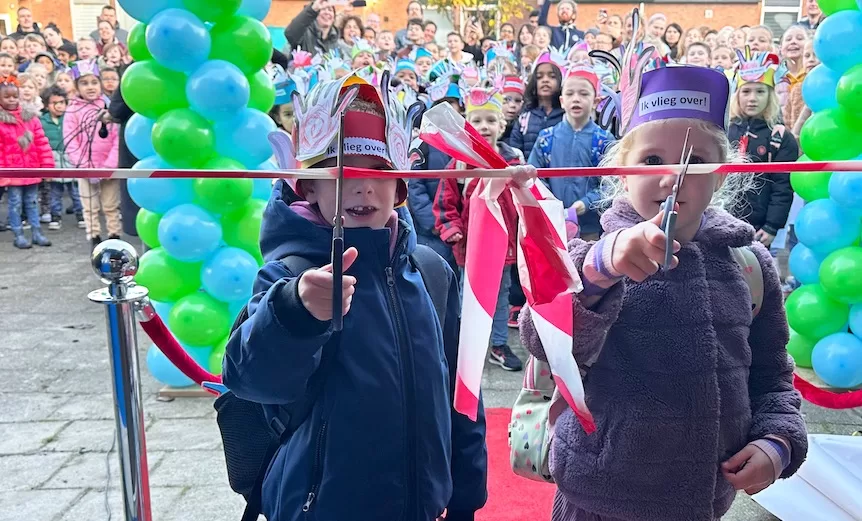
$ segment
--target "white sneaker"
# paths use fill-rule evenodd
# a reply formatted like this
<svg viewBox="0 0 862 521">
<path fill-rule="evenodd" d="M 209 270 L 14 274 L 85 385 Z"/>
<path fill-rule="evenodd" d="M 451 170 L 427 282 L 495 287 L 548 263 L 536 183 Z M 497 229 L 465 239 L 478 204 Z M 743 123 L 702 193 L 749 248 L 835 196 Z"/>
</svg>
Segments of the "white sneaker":
<svg viewBox="0 0 862 521">
<path fill-rule="evenodd" d="M 61 228 L 61 223 L 57 221 L 51 221 L 48 225 L 48 229 L 51 230 L 60 230 Z"/>
<path fill-rule="evenodd" d="M 86 224 L 85 221 L 81 220 L 77 222 L 77 225 L 79 229 L 84 229 L 86 228 Z"/>
<path fill-rule="evenodd" d="M 41 215 L 40 220 L 41 223 L 50 223 L 51 221 L 51 215 L 47 213 Z"/>
</svg>

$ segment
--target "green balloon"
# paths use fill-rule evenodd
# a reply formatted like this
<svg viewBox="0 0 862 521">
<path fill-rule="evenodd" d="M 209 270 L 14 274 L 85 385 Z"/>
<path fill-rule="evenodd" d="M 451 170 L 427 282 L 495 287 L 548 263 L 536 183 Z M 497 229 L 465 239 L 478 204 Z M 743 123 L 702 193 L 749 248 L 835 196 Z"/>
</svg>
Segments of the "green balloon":
<svg viewBox="0 0 862 521">
<path fill-rule="evenodd" d="M 201 168 L 203 170 L 235 170 L 240 171 L 245 170 L 245 166 L 240 162 L 228 157 L 222 156 L 216 156 L 207 161 Z"/>
<path fill-rule="evenodd" d="M 243 0 L 182 0 L 186 9 L 194 14 L 203 21 L 210 22 L 218 22 L 235 15 Z"/>
<path fill-rule="evenodd" d="M 190 346 L 199 347 L 212 346 L 229 335 L 231 323 L 227 305 L 216 300 L 205 292 L 196 292 L 184 297 L 175 303 L 169 315 L 168 324 L 172 332 L 180 342 Z"/>
<path fill-rule="evenodd" d="M 811 355 L 812 351 L 816 342 L 809 339 L 801 335 L 791 328 L 790 333 L 789 341 L 787 345 L 787 352 L 790 354 L 797 366 L 805 368 L 812 368 Z"/>
<path fill-rule="evenodd" d="M 163 67 L 153 60 L 148 60 L 132 64 L 123 75 L 121 85 L 124 101 L 133 111 L 151 119 L 157 119 L 170 110 L 187 107 L 189 104 L 185 93 L 186 75 Z"/>
<path fill-rule="evenodd" d="M 855 0 L 818 0 L 818 4 L 823 12 L 824 17 L 840 11 L 851 10 L 857 10 L 858 6 Z"/>
<path fill-rule="evenodd" d="M 179 168 L 198 168 L 206 163 L 215 155 L 215 133 L 210 122 L 192 110 L 183 108 L 170 111 L 159 118 L 153 126 L 152 139 L 154 148 L 159 155 L 169 163 Z"/>
<path fill-rule="evenodd" d="M 209 357 L 208 364 L 208 369 L 210 373 L 217 375 L 221 375 L 223 370 L 223 359 L 225 354 L 226 346 L 228 339 L 226 338 L 214 347 Z"/>
<path fill-rule="evenodd" d="M 183 263 L 170 256 L 167 251 L 162 248 L 155 248 L 144 253 L 139 260 L 139 266 L 135 279 L 138 284 L 147 287 L 151 299 L 162 302 L 174 302 L 189 294 L 197 291 L 201 284 L 200 277 L 201 263 Z"/>
<path fill-rule="evenodd" d="M 266 66 L 272 55 L 272 45 L 271 36 L 267 28 L 259 21 L 253 18 L 245 16 L 234 16 L 214 25 L 210 32 L 212 40 L 210 59 L 218 59 L 227 61 L 235 65 L 247 76 L 259 71 Z"/>
<path fill-rule="evenodd" d="M 193 185 L 196 196 L 196 202 L 205 209 L 217 214 L 224 214 L 242 208 L 251 200 L 253 189 L 253 179 L 223 178 L 200 178 L 195 180 Z"/>
<path fill-rule="evenodd" d="M 815 112 L 806 122 L 802 129 L 800 139 L 802 147 L 807 155 L 814 161 L 839 160 L 848 160 L 858 157 L 862 151 L 862 119 L 856 117 L 841 107 Z"/>
<path fill-rule="evenodd" d="M 851 246 L 834 251 L 823 260 L 819 269 L 820 283 L 828 296 L 837 301 L 847 304 L 853 304 L 862 303 L 862 248 L 855 246 Z"/>
<path fill-rule="evenodd" d="M 836 94 L 838 103 L 850 112 L 857 115 L 862 116 L 862 63 L 850 69 L 842 75 L 838 83 Z"/>
<path fill-rule="evenodd" d="M 253 255 L 260 254 L 259 244 L 261 223 L 266 201 L 252 199 L 247 205 L 232 212 L 223 215 L 221 221 L 224 241 L 229 245 L 243 249 Z"/>
<path fill-rule="evenodd" d="M 156 248 L 160 247 L 160 242 L 158 236 L 158 225 L 162 215 L 160 215 L 145 209 L 141 208 L 138 212 L 136 218 L 136 230 L 138 235 L 145 244 L 151 248 Z"/>
<path fill-rule="evenodd" d="M 147 25 L 143 23 L 136 23 L 130 31 L 127 38 L 129 52 L 132 58 L 137 62 L 148 60 L 153 58 L 147 47 L 145 35 Z"/>
<path fill-rule="evenodd" d="M 275 87 L 268 73 L 262 70 L 254 74 L 247 77 L 250 84 L 250 100 L 248 104 L 249 108 L 260 110 L 261 112 L 268 113 L 275 103 Z"/>
<path fill-rule="evenodd" d="M 820 284 L 804 285 L 790 294 L 786 301 L 786 311 L 789 325 L 792 329 L 814 341 L 817 341 L 831 334 L 843 331 L 849 317 L 849 306 L 831 299 Z"/>
<path fill-rule="evenodd" d="M 828 186 L 832 173 L 830 172 L 792 172 L 790 178 L 791 184 L 794 191 L 803 199 L 808 202 L 829 197 Z M 797 162 L 809 162 L 812 160 L 806 155 L 802 155 Z"/>
</svg>

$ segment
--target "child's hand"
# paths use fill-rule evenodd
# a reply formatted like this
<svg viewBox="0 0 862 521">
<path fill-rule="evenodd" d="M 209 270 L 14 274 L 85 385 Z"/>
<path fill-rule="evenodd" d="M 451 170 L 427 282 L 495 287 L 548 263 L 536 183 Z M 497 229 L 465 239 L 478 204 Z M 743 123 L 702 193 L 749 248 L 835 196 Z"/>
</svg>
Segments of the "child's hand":
<svg viewBox="0 0 862 521">
<path fill-rule="evenodd" d="M 529 186 L 530 182 L 535 180 L 537 177 L 537 169 L 532 165 L 527 164 L 525 165 L 510 166 L 506 168 L 506 170 L 512 178 L 513 182 L 521 187 L 525 187 Z"/>
<path fill-rule="evenodd" d="M 611 260 L 613 270 L 638 282 L 642 282 L 659 270 L 660 266 L 665 260 L 666 244 L 666 235 L 660 227 L 662 222 L 664 211 L 660 211 L 656 216 L 651 219 L 624 230 L 619 233 L 613 245 Z M 673 241 L 674 253 L 680 250 L 680 243 Z M 677 267 L 678 258 L 673 255 L 671 268 Z"/>
<path fill-rule="evenodd" d="M 306 271 L 301 275 L 298 284 L 298 294 L 303 305 L 313 317 L 321 321 L 331 320 L 333 315 L 333 282 L 332 265 L 329 264 L 320 268 Z M 343 298 L 342 305 L 342 314 L 346 315 L 350 308 L 353 295 L 355 291 L 356 278 L 345 274 L 342 277 Z M 343 271 L 347 271 L 357 258 L 358 252 L 356 248 L 350 247 L 343 253 Z"/>
<path fill-rule="evenodd" d="M 775 469 L 772 461 L 766 453 L 755 445 L 749 443 L 740 451 L 734 455 L 728 460 L 722 463 L 721 467 L 722 473 L 727 481 L 737 490 L 744 490 L 747 494 L 752 495 L 762 491 L 775 481 Z"/>
<path fill-rule="evenodd" d="M 459 232 L 458 232 L 447 238 L 445 242 L 451 244 L 456 244 L 462 240 L 463 239 L 463 235 Z"/>
</svg>

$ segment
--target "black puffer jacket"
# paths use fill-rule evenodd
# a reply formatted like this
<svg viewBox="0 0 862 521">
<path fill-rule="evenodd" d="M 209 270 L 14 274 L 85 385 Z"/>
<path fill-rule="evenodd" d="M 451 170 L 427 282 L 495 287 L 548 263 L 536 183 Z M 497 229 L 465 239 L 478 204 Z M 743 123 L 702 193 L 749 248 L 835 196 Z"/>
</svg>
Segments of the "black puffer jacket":
<svg viewBox="0 0 862 521">
<path fill-rule="evenodd" d="M 284 34 L 292 50 L 296 50 L 299 46 L 305 51 L 315 54 L 322 54 L 337 48 L 338 39 L 339 39 L 338 31 L 334 26 L 330 28 L 326 35 L 322 35 L 316 23 L 318 12 L 312 8 L 312 4 L 308 4 L 290 23 L 285 29 Z"/>
<path fill-rule="evenodd" d="M 733 212 L 735 216 L 748 222 L 756 229 L 774 235 L 785 226 L 793 200 L 793 191 L 790 184 L 790 174 L 757 174 L 757 186 L 746 194 L 745 201 L 737 206 Z M 728 132 L 729 141 L 735 146 L 753 162 L 795 162 L 799 157 L 799 147 L 796 139 L 791 132 L 778 125 L 771 127 L 762 118 L 733 119 Z"/>
</svg>

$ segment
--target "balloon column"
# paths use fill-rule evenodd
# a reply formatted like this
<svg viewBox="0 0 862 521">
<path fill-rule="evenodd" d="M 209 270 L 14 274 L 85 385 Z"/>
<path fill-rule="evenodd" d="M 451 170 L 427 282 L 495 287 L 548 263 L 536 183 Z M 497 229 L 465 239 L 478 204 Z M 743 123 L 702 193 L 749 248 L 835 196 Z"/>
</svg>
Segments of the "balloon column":
<svg viewBox="0 0 862 521">
<path fill-rule="evenodd" d="M 862 386 L 862 248 L 859 243 L 862 232 L 862 172 L 812 173 L 792 173 L 791 180 L 794 190 L 807 202 L 796 219 L 795 230 L 800 243 L 792 250 L 789 261 L 791 273 L 804 285 L 787 297 L 786 308 L 792 335 L 787 349 L 800 367 L 811 367 L 822 380 L 833 387 L 848 388 Z M 862 40 L 858 36 L 862 30 L 862 15 L 856 2 L 844 0 L 818 0 L 826 17 L 817 30 L 814 39 L 814 49 L 822 63 L 809 73 L 803 82 L 803 98 L 814 113 L 801 130 L 801 143 L 806 155 L 799 159 L 817 161 L 862 159 Z"/>
<path fill-rule="evenodd" d="M 136 219 L 139 236 L 151 249 L 141 257 L 136 282 L 146 286 L 160 316 L 190 355 L 211 372 L 220 373 L 224 348 L 233 320 L 251 296 L 253 282 L 262 260 L 258 242 L 262 213 L 272 185 L 268 180 L 206 178 L 205 170 L 275 169 L 266 135 L 276 127 L 267 114 L 274 102 L 275 90 L 265 68 L 272 54 L 270 34 L 261 21 L 270 8 L 270 0 L 119 0 L 124 10 L 141 22 L 129 34 L 129 49 L 135 61 L 124 74 L 121 86 L 124 100 L 136 113 L 127 124 L 124 138 L 130 150 L 140 159 L 133 169 L 202 169 L 200 179 L 131 179 L 128 184 L 130 195 L 142 209 Z M 193 383 L 176 369 L 154 345 L 146 356 L 149 369 L 156 379 L 170 386 L 185 386 Z"/>
</svg>

